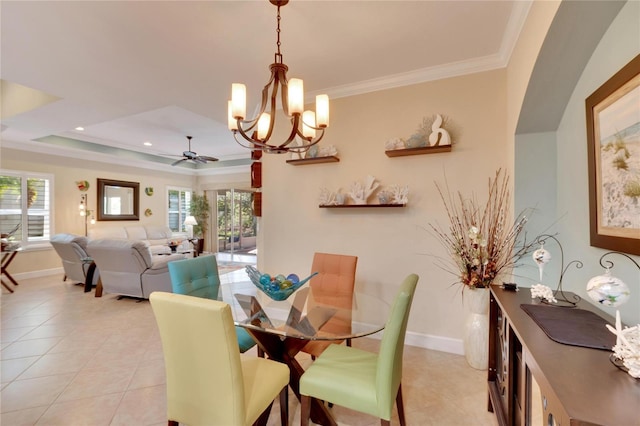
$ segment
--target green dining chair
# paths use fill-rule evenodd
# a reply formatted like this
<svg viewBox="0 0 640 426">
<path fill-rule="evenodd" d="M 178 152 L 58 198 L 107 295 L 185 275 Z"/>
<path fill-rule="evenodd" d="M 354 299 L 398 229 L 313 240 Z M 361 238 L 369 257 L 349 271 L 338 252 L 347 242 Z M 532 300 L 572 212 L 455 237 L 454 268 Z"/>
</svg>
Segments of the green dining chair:
<svg viewBox="0 0 640 426">
<path fill-rule="evenodd" d="M 176 426 L 180 423 L 191 425 L 226 426 L 231 425 L 246 426 L 256 424 L 266 425 L 274 401 L 279 395 L 280 405 L 281 425 L 286 426 L 288 422 L 288 412 L 286 402 L 290 372 L 285 364 L 263 358 L 241 355 L 238 346 L 230 306 L 221 301 L 164 292 L 152 292 L 149 298 L 162 341 L 166 376 L 167 416 L 169 426 Z"/>
<path fill-rule="evenodd" d="M 402 400 L 401 385 L 404 341 L 410 309 L 418 278 L 414 273 L 406 277 L 397 294 L 384 330 L 379 352 L 373 353 L 356 348 L 342 345 L 330 345 L 311 365 L 302 375 L 299 386 L 301 397 L 301 426 L 307 426 L 309 422 L 311 398 L 320 400 L 374 416 L 380 418 L 382 426 L 389 425 L 395 400 L 400 424 L 406 425 Z"/>
<path fill-rule="evenodd" d="M 210 299 L 217 300 L 219 291 L 220 281 L 218 270 L 217 261 L 215 255 L 205 255 L 187 259 L 169 262 L 168 266 L 172 287 L 173 294 L 181 294 Z M 236 333 L 240 352 L 244 353 L 257 344 L 246 330 L 241 327 L 236 326 Z M 262 351 L 259 351 L 259 355 L 262 356 Z"/>
</svg>

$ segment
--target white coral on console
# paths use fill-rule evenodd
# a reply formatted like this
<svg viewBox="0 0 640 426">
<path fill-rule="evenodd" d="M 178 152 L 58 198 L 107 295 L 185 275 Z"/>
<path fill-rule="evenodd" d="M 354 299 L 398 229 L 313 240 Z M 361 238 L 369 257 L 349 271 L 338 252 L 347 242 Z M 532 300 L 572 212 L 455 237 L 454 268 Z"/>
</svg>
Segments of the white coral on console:
<svg viewBox="0 0 640 426">
<path fill-rule="evenodd" d="M 540 284 L 536 284 L 531 287 L 531 298 L 539 298 L 546 301 L 550 303 L 557 303 L 557 302 L 550 287 Z"/>
<path fill-rule="evenodd" d="M 358 181 L 352 183 L 348 193 L 351 198 L 353 199 L 355 204 L 366 204 L 368 199 L 371 195 L 380 185 L 372 175 L 367 176 L 364 184 Z"/>
<path fill-rule="evenodd" d="M 619 311 L 616 311 L 616 329 L 606 324 L 607 329 L 617 336 L 616 344 L 612 349 L 615 356 L 622 361 L 624 366 L 628 369 L 628 374 L 635 378 L 640 378 L 640 324 L 633 327 L 626 327 L 622 329 Z"/>
</svg>

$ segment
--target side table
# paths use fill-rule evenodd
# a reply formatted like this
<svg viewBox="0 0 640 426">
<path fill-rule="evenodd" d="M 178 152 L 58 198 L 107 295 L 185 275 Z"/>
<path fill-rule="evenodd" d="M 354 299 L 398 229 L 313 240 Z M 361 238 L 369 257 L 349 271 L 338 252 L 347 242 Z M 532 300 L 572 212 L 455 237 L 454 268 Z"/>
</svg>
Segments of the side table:
<svg viewBox="0 0 640 426">
<path fill-rule="evenodd" d="M 7 269 L 18 253 L 23 248 L 18 247 L 4 252 L 2 252 L 1 267 L 1 274 L 5 276 L 13 285 L 18 286 L 18 282 L 11 276 Z M 3 287 L 5 287 L 9 292 L 13 293 L 14 291 L 3 278 L 0 278 L 0 281 Z"/>
<path fill-rule="evenodd" d="M 92 287 L 93 279 L 95 273 L 96 267 L 95 261 L 90 257 L 86 257 L 81 259 L 84 264 L 89 264 L 85 280 L 84 292 L 90 292 Z M 95 297 L 102 297 L 102 285 L 100 277 L 96 286 L 96 290 Z"/>
</svg>

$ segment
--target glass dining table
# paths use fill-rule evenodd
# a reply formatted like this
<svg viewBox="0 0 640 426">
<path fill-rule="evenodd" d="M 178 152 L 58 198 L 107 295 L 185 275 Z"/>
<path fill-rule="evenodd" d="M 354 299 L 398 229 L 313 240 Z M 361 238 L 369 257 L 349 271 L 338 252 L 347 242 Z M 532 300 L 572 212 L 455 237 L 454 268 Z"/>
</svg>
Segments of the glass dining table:
<svg viewBox="0 0 640 426">
<path fill-rule="evenodd" d="M 275 301 L 253 285 L 250 281 L 225 284 L 220 285 L 219 298 L 230 305 L 235 324 L 245 329 L 269 358 L 287 364 L 290 369 L 290 388 L 300 400 L 299 381 L 305 370 L 295 357 L 308 342 L 314 340 L 339 341 L 372 335 L 383 330 L 390 310 L 390 305 L 379 297 L 359 292 L 354 292 L 351 308 L 338 307 L 339 301 L 334 304 L 318 304 L 308 283 L 283 301 Z M 316 424 L 329 425 L 337 424 L 325 405 L 312 399 L 311 418 Z"/>
</svg>

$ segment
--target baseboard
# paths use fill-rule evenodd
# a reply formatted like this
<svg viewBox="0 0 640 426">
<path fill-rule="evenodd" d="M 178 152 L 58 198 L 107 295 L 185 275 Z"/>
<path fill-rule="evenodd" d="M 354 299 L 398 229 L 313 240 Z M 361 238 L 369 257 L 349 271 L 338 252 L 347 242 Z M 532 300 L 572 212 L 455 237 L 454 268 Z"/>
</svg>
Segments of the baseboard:
<svg viewBox="0 0 640 426">
<path fill-rule="evenodd" d="M 405 338 L 405 344 L 422 348 L 460 355 L 464 355 L 463 340 L 439 336 L 427 335 L 419 333 L 407 331 Z"/>
<path fill-rule="evenodd" d="M 61 267 L 58 268 L 54 268 L 50 269 L 33 271 L 13 274 L 12 275 L 18 282 L 22 279 L 38 278 L 53 275 L 60 274 L 64 274 L 64 269 Z"/>
<path fill-rule="evenodd" d="M 405 337 L 405 344 L 426 349 L 433 350 L 460 355 L 464 355 L 463 341 L 460 339 L 455 339 L 446 337 L 429 335 L 415 332 L 407 331 Z M 370 338 L 379 340 L 382 338 L 383 332 L 379 332 L 367 337 Z M 359 326 L 359 324 L 355 324 L 356 330 L 363 331 L 371 328 L 369 326 Z"/>
<path fill-rule="evenodd" d="M 446 337 L 429 335 L 408 331 L 407 330 L 405 338 L 405 344 L 408 345 L 422 348 L 460 355 L 464 355 L 463 343 L 461 339 L 455 339 Z M 13 274 L 14 278 L 19 281 L 22 279 L 37 278 L 52 275 L 64 273 L 63 267 L 51 269 L 20 273 Z M 382 332 L 380 332 L 368 337 L 380 340 L 382 336 Z M 286 319 L 286 313 L 282 313 L 282 315 L 272 312 L 277 317 L 282 320 Z M 361 328 L 356 325 L 356 329 Z"/>
</svg>

